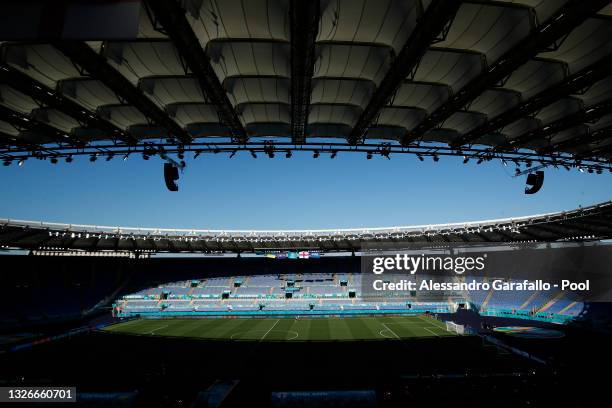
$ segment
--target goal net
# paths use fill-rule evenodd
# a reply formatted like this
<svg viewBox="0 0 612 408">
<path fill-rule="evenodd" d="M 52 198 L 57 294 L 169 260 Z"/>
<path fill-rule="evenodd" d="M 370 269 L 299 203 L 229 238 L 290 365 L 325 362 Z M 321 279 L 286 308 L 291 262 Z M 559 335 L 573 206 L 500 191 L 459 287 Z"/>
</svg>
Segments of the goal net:
<svg viewBox="0 0 612 408">
<path fill-rule="evenodd" d="M 450 321 L 447 321 L 446 323 L 446 327 L 447 331 L 459 334 L 464 334 L 464 326 L 462 325 L 460 325 Z"/>
</svg>

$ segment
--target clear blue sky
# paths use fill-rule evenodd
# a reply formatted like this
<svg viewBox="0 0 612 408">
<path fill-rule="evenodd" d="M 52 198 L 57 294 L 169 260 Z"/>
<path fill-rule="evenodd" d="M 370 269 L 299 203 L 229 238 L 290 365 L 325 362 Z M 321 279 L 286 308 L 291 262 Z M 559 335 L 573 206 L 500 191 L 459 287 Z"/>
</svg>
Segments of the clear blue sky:
<svg viewBox="0 0 612 408">
<path fill-rule="evenodd" d="M 279 154 L 274 160 L 261 155 L 253 160 L 248 153 L 238 153 L 231 161 L 226 154 L 200 156 L 196 161 L 189 152 L 186 171 L 181 176 L 179 193 L 168 192 L 164 186 L 161 159 L 144 160 L 135 156 L 126 161 L 116 158 L 112 162 L 99 161 L 92 165 L 86 157 L 79 157 L 71 164 L 29 160 L 22 166 L 0 167 L 0 218 L 11 218 L 85 224 L 180 228 L 274 229 L 385 226 L 467 221 L 524 215 L 575 208 L 612 199 L 612 173 L 600 175 L 561 170 L 547 170 L 543 189 L 533 197 L 522 194 L 526 177 L 512 178 L 513 166 L 505 168 L 497 161 L 480 165 L 462 164 L 461 159 L 443 158 L 437 164 L 426 158 L 425 163 L 410 155 L 392 157 L 392 161 L 377 156 L 368 162 L 362 154 L 340 154 L 332 161 L 326 154 L 315 160 L 310 154 L 295 154 L 290 160 Z"/>
</svg>

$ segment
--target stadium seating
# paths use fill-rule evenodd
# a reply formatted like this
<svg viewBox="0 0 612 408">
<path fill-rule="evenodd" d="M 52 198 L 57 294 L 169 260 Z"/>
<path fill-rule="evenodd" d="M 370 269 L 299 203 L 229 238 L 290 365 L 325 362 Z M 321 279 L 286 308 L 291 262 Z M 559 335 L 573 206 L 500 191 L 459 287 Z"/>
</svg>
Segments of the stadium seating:
<svg viewBox="0 0 612 408">
<path fill-rule="evenodd" d="M 476 291 L 465 293 L 445 293 L 437 297 L 433 296 L 386 293 L 376 297 L 365 299 L 360 296 L 359 277 L 352 274 L 308 273 L 310 274 L 271 275 L 213 278 L 191 281 L 172 282 L 124 296 L 116 302 L 115 307 L 118 316 L 126 317 L 138 314 L 147 316 L 182 315 L 243 315 L 292 314 L 327 315 L 331 314 L 420 313 L 451 313 L 454 309 L 453 304 L 467 302 L 484 315 L 519 318 L 564 323 L 580 314 L 584 305 L 574 301 L 556 291 L 546 292 L 526 291 Z M 411 278 L 417 281 L 431 278 L 424 275 Z M 349 290 L 358 293 L 355 298 L 349 298 Z M 478 281 L 489 281 L 489 278 L 477 277 Z M 287 298 L 289 291 L 292 296 Z"/>
<path fill-rule="evenodd" d="M 565 323 L 580 315 L 583 309 L 583 303 L 574 301 L 558 290 L 544 291 L 515 290 L 511 291 L 492 291 L 476 291 L 470 292 L 469 297 L 473 305 L 479 310 L 482 315 L 491 316 L 517 318 L 551 322 L 556 323 Z"/>
</svg>

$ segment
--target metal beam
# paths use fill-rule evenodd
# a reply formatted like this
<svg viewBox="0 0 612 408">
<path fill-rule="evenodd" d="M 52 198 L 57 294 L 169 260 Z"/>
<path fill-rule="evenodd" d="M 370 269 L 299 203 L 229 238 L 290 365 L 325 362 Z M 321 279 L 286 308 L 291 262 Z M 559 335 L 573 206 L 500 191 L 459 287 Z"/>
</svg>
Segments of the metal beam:
<svg viewBox="0 0 612 408">
<path fill-rule="evenodd" d="M 462 136 L 452 143 L 454 147 L 457 147 L 474 142 L 483 136 L 494 132 L 523 117 L 530 115 L 555 102 L 569 95 L 576 94 L 608 76 L 612 73 L 612 54 L 600 60 L 588 67 L 566 78 L 560 83 L 552 86 L 546 89 L 514 107 L 493 118 Z"/>
<path fill-rule="evenodd" d="M 590 218 L 580 218 L 575 221 L 575 222 L 579 222 L 590 225 L 595 228 L 605 229 L 608 230 L 612 231 L 612 222 L 601 221 L 600 219 Z"/>
<path fill-rule="evenodd" d="M 320 0 L 291 0 L 290 6 L 291 30 L 291 130 L 293 143 L 300 144 L 305 142 L 305 130 L 309 111 L 312 86 L 312 78 L 316 59 L 315 50 L 315 45 L 320 19 Z"/>
<path fill-rule="evenodd" d="M 29 150 L 47 150 L 43 146 L 35 144 L 22 140 L 17 136 L 5 133 L 0 131 L 0 145 L 7 149 L 1 153 L 4 154 L 11 153 L 11 148 L 23 148 Z"/>
<path fill-rule="evenodd" d="M 387 73 L 374 93 L 371 99 L 354 126 L 348 138 L 350 144 L 356 144 L 363 139 L 369 127 L 382 108 L 387 104 L 401 84 L 418 65 L 422 57 L 430 46 L 452 21 L 462 2 L 455 0 L 433 0 L 425 12 L 419 19 L 417 25 L 390 67 Z"/>
<path fill-rule="evenodd" d="M 192 140 L 188 133 L 175 122 L 126 78 L 108 63 L 103 55 L 99 54 L 84 42 L 76 41 L 63 41 L 53 43 L 53 45 L 74 63 L 90 74 L 91 76 L 100 81 L 110 89 L 121 99 L 134 106 L 139 110 L 154 123 L 167 129 L 169 133 L 169 137 L 175 137 L 184 143 L 188 143 Z"/>
<path fill-rule="evenodd" d="M 13 246 L 13 244 L 19 242 L 19 241 L 28 237 L 34 236 L 43 232 L 39 229 L 23 228 L 23 229 L 4 232 L 0 235 L 0 244 L 9 246 Z"/>
<path fill-rule="evenodd" d="M 578 125 L 599 120 L 603 116 L 612 113 L 612 97 L 599 103 L 565 116 L 560 119 L 524 133 L 519 136 L 494 147 L 490 150 L 495 151 L 505 149 L 514 149 L 522 147 L 529 142 L 549 136 Z"/>
<path fill-rule="evenodd" d="M 556 224 L 574 231 L 575 230 L 585 234 L 592 235 L 597 235 L 601 236 L 601 231 L 597 228 L 586 226 L 579 225 L 576 221 L 572 220 L 565 221 L 561 221 Z M 612 230 L 609 226 L 605 232 L 608 234 Z"/>
<path fill-rule="evenodd" d="M 566 151 L 570 149 L 582 146 L 587 144 L 600 142 L 601 141 L 612 137 L 612 125 L 604 128 L 591 132 L 563 141 L 538 149 L 538 152 L 544 154 L 556 151 Z"/>
<path fill-rule="evenodd" d="M 538 234 L 537 235 L 537 231 L 533 231 L 533 225 L 527 225 L 519 228 L 518 232 L 519 236 L 524 235 L 532 239 L 534 239 L 538 241 L 545 241 L 549 239 L 548 237 L 543 237 L 542 235 Z M 529 229 L 531 228 L 532 230 Z"/>
<path fill-rule="evenodd" d="M 484 234 L 485 233 L 479 232 L 477 231 L 475 234 L 480 237 L 483 241 L 484 242 L 491 242 L 493 241 Z"/>
<path fill-rule="evenodd" d="M 591 16 L 608 4 L 608 0 L 570 0 L 545 22 L 538 27 L 530 34 L 503 55 L 484 72 L 470 81 L 452 97 L 417 125 L 412 131 L 408 132 L 402 140 L 402 144 L 406 145 L 413 141 L 422 137 L 428 131 L 442 123 L 452 115 L 484 92 L 487 88 L 492 87 L 501 82 L 518 68 L 565 36 Z"/>
<path fill-rule="evenodd" d="M 518 241 L 519 239 L 500 229 L 497 229 L 492 232 L 493 233 L 494 233 L 504 238 L 505 238 L 506 241 L 510 242 L 514 241 Z M 519 233 L 516 235 L 520 235 L 520 231 Z"/>
<path fill-rule="evenodd" d="M 576 156 L 577 158 L 594 157 L 598 156 L 602 157 L 607 154 L 612 153 L 612 144 L 609 144 L 602 147 L 593 150 L 589 152 L 582 153 Z"/>
<path fill-rule="evenodd" d="M 174 44 L 186 65 L 197 79 L 204 95 L 215 107 L 221 122 L 228 127 L 234 140 L 244 143 L 247 139 L 247 134 L 238 116 L 212 66 L 209 58 L 201 47 L 199 39 L 194 32 L 185 15 L 185 11 L 176 0 L 146 0 L 146 4 L 150 9 L 155 17 Z"/>
<path fill-rule="evenodd" d="M 9 123 L 17 129 L 24 129 L 40 135 L 45 138 L 60 144 L 64 143 L 76 146 L 82 145 L 83 143 L 76 140 L 68 134 L 46 123 L 34 120 L 27 115 L 20 113 L 0 104 L 0 120 Z"/>
<path fill-rule="evenodd" d="M 113 140 L 120 139 L 129 144 L 136 144 L 137 140 L 111 123 L 102 119 L 94 113 L 86 109 L 77 103 L 63 96 L 41 83 L 5 64 L 0 65 L 0 82 L 2 82 L 48 107 L 60 111 L 73 118 L 87 128 L 98 129 L 108 134 L 108 138 Z"/>
<path fill-rule="evenodd" d="M 556 225 L 552 223 L 546 224 L 536 224 L 530 225 L 530 228 L 534 229 L 537 231 L 543 231 L 550 234 L 554 235 L 556 240 L 563 238 L 570 238 L 574 236 L 570 233 L 569 234 L 564 230 L 560 230 Z"/>
</svg>

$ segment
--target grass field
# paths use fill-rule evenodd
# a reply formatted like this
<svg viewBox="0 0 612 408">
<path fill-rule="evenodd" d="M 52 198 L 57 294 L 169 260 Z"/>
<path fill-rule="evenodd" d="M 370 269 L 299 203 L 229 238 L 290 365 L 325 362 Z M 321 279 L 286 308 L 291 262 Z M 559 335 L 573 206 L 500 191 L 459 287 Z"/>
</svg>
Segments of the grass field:
<svg viewBox="0 0 612 408">
<path fill-rule="evenodd" d="M 138 319 L 116 324 L 103 329 L 108 332 L 151 336 L 182 337 L 224 340 L 277 341 L 375 340 L 452 336 L 456 334 L 447 331 L 444 323 L 426 316 L 384 316 L 386 317 L 338 318 L 235 318 Z"/>
</svg>

